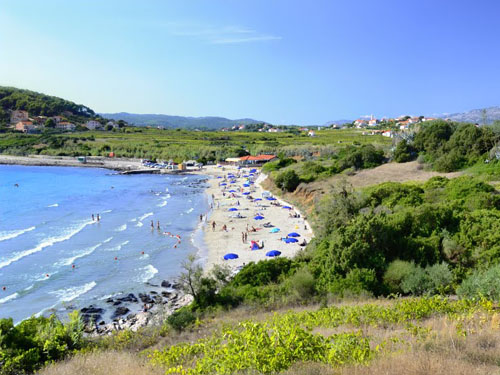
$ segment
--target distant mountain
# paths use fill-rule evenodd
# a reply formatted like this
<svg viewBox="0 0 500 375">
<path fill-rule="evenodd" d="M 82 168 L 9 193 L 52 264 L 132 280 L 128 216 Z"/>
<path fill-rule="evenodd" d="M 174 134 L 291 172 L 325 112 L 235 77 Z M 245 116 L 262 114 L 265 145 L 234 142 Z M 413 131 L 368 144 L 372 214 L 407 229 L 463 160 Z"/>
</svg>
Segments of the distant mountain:
<svg viewBox="0 0 500 375">
<path fill-rule="evenodd" d="M 100 115 L 106 118 L 110 118 L 116 120 L 123 120 L 130 124 L 138 126 L 161 126 L 171 128 L 198 128 L 217 129 L 227 127 L 231 127 L 235 125 L 246 125 L 250 124 L 263 123 L 263 121 L 256 120 L 247 118 L 243 119 L 232 120 L 222 117 L 191 117 L 175 116 L 159 114 L 133 114 L 131 113 L 122 112 L 118 113 L 101 113 Z"/>
<path fill-rule="evenodd" d="M 464 122 L 477 123 L 482 125 L 483 123 L 490 124 L 497 120 L 500 120 L 500 106 L 491 107 L 482 109 L 475 109 L 467 112 L 450 114 L 441 114 L 436 117 L 451 119 L 449 120 L 460 122 Z"/>
</svg>

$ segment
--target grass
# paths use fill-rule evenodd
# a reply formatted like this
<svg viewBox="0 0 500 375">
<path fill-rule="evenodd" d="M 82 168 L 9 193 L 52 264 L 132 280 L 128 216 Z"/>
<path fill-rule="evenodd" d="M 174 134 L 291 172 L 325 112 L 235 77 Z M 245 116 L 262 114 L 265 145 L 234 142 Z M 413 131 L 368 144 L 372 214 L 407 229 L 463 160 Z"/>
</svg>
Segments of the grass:
<svg viewBox="0 0 500 375">
<path fill-rule="evenodd" d="M 105 156 L 112 151 L 118 157 L 153 158 L 181 160 L 203 157 L 210 157 L 220 160 L 234 156 L 245 150 L 253 154 L 283 152 L 289 155 L 320 155 L 353 143 L 360 144 L 373 143 L 381 145 L 389 145 L 392 140 L 381 136 L 363 136 L 361 131 L 353 129 L 337 130 L 324 130 L 316 132 L 316 137 L 309 137 L 304 133 L 297 135 L 290 133 L 236 132 L 177 130 L 165 130 L 131 127 L 121 131 L 94 131 L 45 135 L 34 135 L 7 133 L 0 134 L 0 153 L 20 155 L 39 153 L 50 155 L 63 155 L 74 156 L 78 155 Z"/>
</svg>

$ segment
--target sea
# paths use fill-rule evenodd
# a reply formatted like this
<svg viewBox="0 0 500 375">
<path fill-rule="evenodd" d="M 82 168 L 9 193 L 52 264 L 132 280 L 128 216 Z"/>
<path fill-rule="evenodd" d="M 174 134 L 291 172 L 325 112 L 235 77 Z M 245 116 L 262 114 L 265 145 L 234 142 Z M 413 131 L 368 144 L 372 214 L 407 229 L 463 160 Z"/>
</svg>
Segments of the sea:
<svg viewBox="0 0 500 375">
<path fill-rule="evenodd" d="M 68 312 L 91 304 L 99 306 L 108 298 L 122 294 L 143 292 L 165 280 L 174 280 L 181 271 L 181 265 L 190 253 L 203 253 L 203 248 L 200 214 L 207 214 L 209 204 L 205 193 L 206 177 L 197 175 L 156 175 L 152 174 L 122 175 L 110 170 L 89 168 L 17 166 L 0 165 L 0 318 L 12 318 L 16 323 L 31 316 L 47 315 L 54 313 L 63 318 Z M 159 220 L 161 230 L 156 229 Z"/>
</svg>

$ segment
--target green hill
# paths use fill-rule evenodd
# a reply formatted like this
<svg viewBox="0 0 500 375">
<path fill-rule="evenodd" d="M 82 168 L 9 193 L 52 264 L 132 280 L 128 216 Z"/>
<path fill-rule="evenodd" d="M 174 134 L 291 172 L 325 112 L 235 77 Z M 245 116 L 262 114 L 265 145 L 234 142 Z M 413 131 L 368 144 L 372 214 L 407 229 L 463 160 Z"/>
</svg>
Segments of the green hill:
<svg viewBox="0 0 500 375">
<path fill-rule="evenodd" d="M 99 116 L 93 110 L 86 106 L 79 104 L 60 98 L 28 90 L 20 89 L 12 87 L 4 87 L 0 86 L 0 123 L 5 123 L 9 121 L 10 111 L 17 110 L 24 110 L 28 111 L 30 116 L 49 116 L 64 115 L 70 120 L 82 122 L 87 119 Z"/>
</svg>

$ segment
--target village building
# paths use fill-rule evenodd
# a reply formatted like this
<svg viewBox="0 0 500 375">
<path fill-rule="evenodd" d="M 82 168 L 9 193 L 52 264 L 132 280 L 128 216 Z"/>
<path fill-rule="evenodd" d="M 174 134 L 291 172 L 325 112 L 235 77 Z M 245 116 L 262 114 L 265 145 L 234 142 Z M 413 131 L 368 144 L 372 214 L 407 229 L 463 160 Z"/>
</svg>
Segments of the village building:
<svg viewBox="0 0 500 375">
<path fill-rule="evenodd" d="M 278 158 L 274 155 L 259 155 L 255 156 L 248 156 L 240 157 L 240 164 L 245 165 L 260 165 L 273 161 L 278 160 Z"/>
<path fill-rule="evenodd" d="M 308 132 L 308 136 L 311 137 L 315 137 L 316 135 L 315 131 L 311 130 Z"/>
<path fill-rule="evenodd" d="M 101 129 L 102 126 L 100 122 L 93 120 L 89 120 L 83 125 L 86 127 L 90 130 L 96 130 Z"/>
<path fill-rule="evenodd" d="M 118 122 L 117 124 L 115 121 L 108 121 L 106 124 L 106 126 L 112 126 L 114 129 L 119 128 Z M 160 129 L 159 125 L 157 128 Z"/>
<path fill-rule="evenodd" d="M 37 129 L 37 127 L 30 121 L 20 121 L 15 124 L 15 130 L 24 132 L 25 133 L 31 133 L 36 131 Z"/>
<path fill-rule="evenodd" d="M 59 129 L 67 131 L 73 131 L 76 129 L 76 125 L 72 123 L 64 121 L 63 121 L 56 124 L 56 128 Z"/>
<path fill-rule="evenodd" d="M 13 111 L 12 111 L 10 119 L 11 124 L 17 124 L 18 122 L 27 121 L 29 120 L 29 115 L 27 111 L 23 110 L 15 110 Z"/>
</svg>

